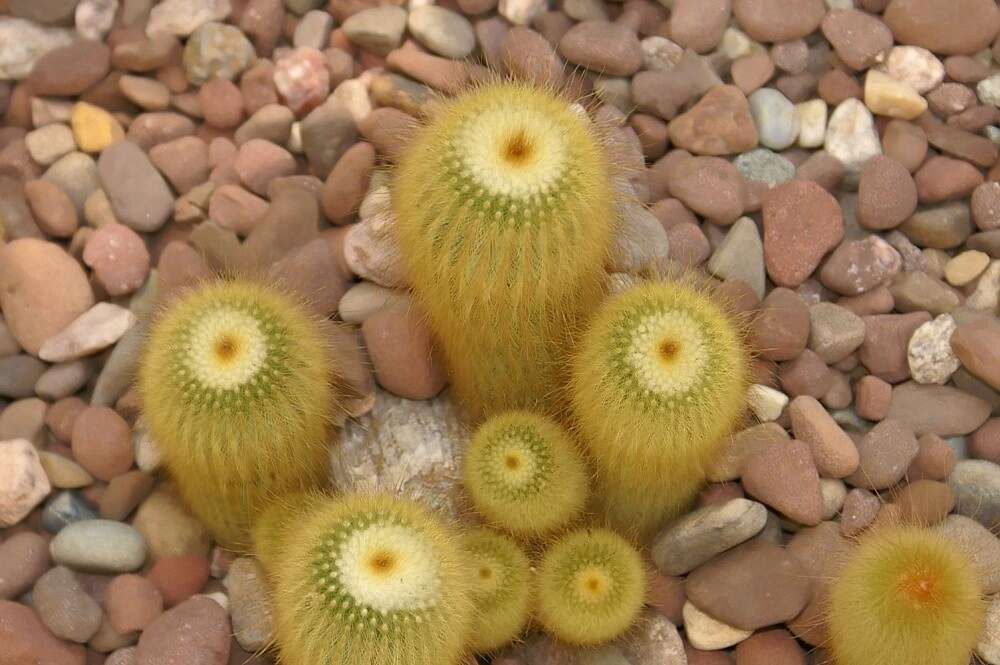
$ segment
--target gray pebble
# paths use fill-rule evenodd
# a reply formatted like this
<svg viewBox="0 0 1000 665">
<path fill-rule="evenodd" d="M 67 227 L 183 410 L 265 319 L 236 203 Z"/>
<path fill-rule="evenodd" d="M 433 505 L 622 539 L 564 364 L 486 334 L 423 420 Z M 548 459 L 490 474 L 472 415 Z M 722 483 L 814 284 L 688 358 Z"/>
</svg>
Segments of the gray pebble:
<svg viewBox="0 0 1000 665">
<path fill-rule="evenodd" d="M 293 36 L 293 46 L 298 47 L 308 47 L 321 50 L 326 47 L 333 25 L 333 18 L 328 12 L 315 10 L 306 13 L 296 27 Z"/>
<path fill-rule="evenodd" d="M 758 131 L 760 143 L 764 146 L 776 150 L 782 150 L 791 146 L 797 138 L 799 129 L 799 119 L 794 104 L 778 91 L 772 88 L 761 88 L 750 95 L 748 99 L 752 116 Z"/>
<path fill-rule="evenodd" d="M 129 141 L 119 141 L 103 151 L 99 157 L 98 166 L 101 182 L 117 218 L 120 222 L 136 231 L 148 233 L 158 230 L 167 221 L 173 209 L 173 196 L 166 182 L 139 146 Z"/>
<path fill-rule="evenodd" d="M 236 640 L 245 651 L 252 653 L 266 648 L 273 640 L 274 622 L 267 582 L 257 560 L 251 557 L 241 557 L 232 562 L 223 584 L 229 596 L 232 625 Z"/>
<path fill-rule="evenodd" d="M 794 178 L 796 171 L 795 165 L 788 159 L 766 148 L 759 148 L 737 156 L 733 164 L 747 180 L 766 183 L 770 188 L 789 181 Z"/>
<path fill-rule="evenodd" d="M 738 497 L 720 505 L 707 506 L 694 511 L 672 523 L 657 536 L 652 545 L 651 556 L 658 569 L 666 575 L 683 575 L 715 556 L 753 537 L 763 529 L 767 520 L 767 511 L 763 504 Z"/>
<path fill-rule="evenodd" d="M 345 34 L 351 41 L 378 54 L 385 54 L 399 46 L 407 23 L 407 12 L 398 6 L 385 5 L 362 10 L 350 16 L 342 25 Z"/>
<path fill-rule="evenodd" d="M 808 345 L 826 364 L 833 364 L 845 358 L 863 343 L 865 335 L 865 325 L 862 319 L 846 308 L 827 302 L 821 302 L 809 307 L 810 329 Z"/>
<path fill-rule="evenodd" d="M 722 279 L 741 279 L 747 282 L 760 299 L 764 297 L 765 283 L 765 270 L 763 254 L 763 244 L 756 224 L 747 216 L 736 221 L 711 256 L 707 265 L 709 272 Z"/>
<path fill-rule="evenodd" d="M 50 533 L 56 534 L 70 524 L 86 520 L 92 520 L 98 517 L 97 512 L 91 508 L 87 504 L 77 493 L 70 491 L 62 491 L 51 497 L 46 503 L 41 515 L 41 523 L 43 528 Z"/>
<path fill-rule="evenodd" d="M 67 568 L 59 566 L 50 570 L 40 577 L 33 587 L 32 596 L 34 607 L 42 621 L 57 637 L 79 643 L 84 643 L 92 637 L 100 627 L 102 616 L 102 611 L 99 604 L 85 592 L 73 572 Z"/>
<path fill-rule="evenodd" d="M 947 481 L 955 497 L 955 512 L 974 519 L 988 529 L 996 528 L 1000 521 L 1000 465 L 984 460 L 960 460 Z"/>
<path fill-rule="evenodd" d="M 197 28 L 187 41 L 183 53 L 183 65 L 188 78 L 191 82 L 200 85 L 215 77 L 233 80 L 251 65 L 256 56 L 254 47 L 244 33 L 236 26 L 215 22 L 209 22 Z"/>
<path fill-rule="evenodd" d="M 332 95 L 326 102 L 309 113 L 300 123 L 300 127 L 303 150 L 308 159 L 311 168 L 319 178 L 325 178 L 342 155 L 357 139 L 357 129 L 350 111 Z"/>
<path fill-rule="evenodd" d="M 438 54 L 448 58 L 461 59 L 471 54 L 476 44 L 475 36 L 471 23 L 459 13 L 434 5 L 425 5 L 415 8 L 410 12 L 407 25 L 412 35 L 423 45 Z"/>
<path fill-rule="evenodd" d="M 989 530 L 971 518 L 961 515 L 949 515 L 944 521 L 934 527 L 936 531 L 965 552 L 969 557 L 976 569 L 980 572 L 984 593 L 988 595 L 1000 591 L 1000 539 Z"/>
<path fill-rule="evenodd" d="M 36 383 L 46 370 L 47 365 L 36 357 L 26 354 L 18 354 L 0 358 L 0 396 L 16 399 L 25 398 L 34 395 Z"/>
<path fill-rule="evenodd" d="M 64 528 L 53 540 L 50 546 L 50 554 L 55 562 L 77 569 L 93 572 L 116 573 L 133 571 L 141 567 L 146 558 L 147 548 L 145 540 L 141 534 L 133 528 L 125 524 L 109 520 L 93 519 L 73 523 Z"/>
<path fill-rule="evenodd" d="M 72 152 L 60 158 L 45 171 L 41 178 L 60 187 L 73 202 L 79 217 L 83 218 L 85 200 L 96 190 L 100 188 L 100 182 L 97 165 L 92 157 L 82 152 Z"/>
<path fill-rule="evenodd" d="M 81 359 L 72 361 L 59 363 L 51 366 L 40 376 L 35 385 L 35 392 L 38 396 L 50 401 L 54 401 L 72 395 L 82 388 L 91 377 L 94 365 L 90 359 Z"/>
</svg>

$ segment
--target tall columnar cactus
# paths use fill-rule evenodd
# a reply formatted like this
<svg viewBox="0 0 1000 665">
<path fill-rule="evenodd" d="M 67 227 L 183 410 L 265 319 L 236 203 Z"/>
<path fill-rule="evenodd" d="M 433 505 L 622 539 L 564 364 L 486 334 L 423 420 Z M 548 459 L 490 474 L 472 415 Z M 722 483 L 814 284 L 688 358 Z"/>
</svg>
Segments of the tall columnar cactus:
<svg viewBox="0 0 1000 665">
<path fill-rule="evenodd" d="M 740 323 L 731 318 L 708 291 L 681 280 L 640 284 L 608 301 L 597 315 L 574 360 L 570 399 L 581 437 L 595 463 L 598 476 L 598 493 L 609 523 L 623 532 L 636 532 L 640 538 L 651 537 L 663 522 L 687 509 L 704 481 L 708 465 L 716 458 L 743 413 L 748 380 L 749 358 Z"/>
<path fill-rule="evenodd" d="M 292 665 L 458 665 L 467 656 L 474 611 L 470 557 L 459 536 L 421 505 L 384 494 L 360 494 L 325 499 L 297 516 L 295 527 L 285 532 L 280 542 L 281 564 L 272 571 L 276 643 L 282 664 Z"/>
<path fill-rule="evenodd" d="M 330 330 L 293 295 L 261 283 L 224 279 L 205 283 L 176 298 L 161 311 L 153 323 L 140 364 L 138 383 L 144 418 L 184 499 L 222 545 L 241 550 L 249 546 L 249 529 L 254 518 L 275 496 L 320 485 L 325 479 L 330 425 L 352 391 L 338 368 Z"/>
<path fill-rule="evenodd" d="M 616 533 L 603 529 L 583 529 L 566 534 L 552 544 L 543 554 L 538 573 L 539 598 L 538 607 L 538 622 L 553 636 L 567 643 L 589 646 L 604 643 L 621 635 L 633 624 L 642 609 L 645 599 L 647 574 L 641 556 L 633 546 Z"/>
<path fill-rule="evenodd" d="M 523 411 L 511 411 L 491 417 L 478 428 L 469 444 L 463 463 L 463 480 L 475 508 L 493 525 L 527 540 L 544 536 L 564 527 L 581 514 L 588 498 L 588 473 L 582 458 L 567 434 L 558 424 L 547 417 Z"/>
<path fill-rule="evenodd" d="M 925 528 L 890 525 L 876 528 L 862 537 L 831 586 L 827 619 L 829 627 L 829 648 L 837 665 L 967 665 L 983 628 L 985 607 L 980 579 L 970 559 L 943 536 Z"/>
<path fill-rule="evenodd" d="M 473 582 L 473 597 L 475 604 L 475 615 L 470 645 L 473 650 L 480 653 L 494 651 L 515 639 L 525 630 L 534 602 L 534 575 L 529 558 L 515 541 L 506 536 L 488 529 L 472 529 L 463 538 L 465 549 L 469 553 Z"/>
<path fill-rule="evenodd" d="M 392 186 L 393 207 L 398 221 L 398 233 L 409 282 L 441 345 L 455 392 L 475 420 L 508 408 L 551 408 L 564 379 L 560 371 L 573 334 L 599 300 L 613 212 L 612 166 L 597 127 L 554 90 L 514 82 L 496 82 L 479 85 L 442 104 L 401 156 Z"/>
</svg>

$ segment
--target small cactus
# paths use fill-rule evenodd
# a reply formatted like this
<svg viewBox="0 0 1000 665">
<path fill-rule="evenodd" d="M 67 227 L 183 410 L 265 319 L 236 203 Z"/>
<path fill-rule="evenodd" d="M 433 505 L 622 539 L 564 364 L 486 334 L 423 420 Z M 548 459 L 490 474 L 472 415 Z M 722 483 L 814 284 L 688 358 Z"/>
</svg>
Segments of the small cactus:
<svg viewBox="0 0 1000 665">
<path fill-rule="evenodd" d="M 538 605 L 538 622 L 553 636 L 567 643 L 585 646 L 598 645 L 616 638 L 627 630 L 639 615 L 645 600 L 647 574 L 639 552 L 628 542 L 609 529 L 571 531 L 553 543 L 543 554 L 538 573 L 539 600 Z"/>
<path fill-rule="evenodd" d="M 242 551 L 249 547 L 250 525 L 269 500 L 284 493 L 316 487 L 325 481 L 330 425 L 352 391 L 336 364 L 327 324 L 314 317 L 296 297 L 265 284 L 235 279 L 218 279 L 200 285 L 170 301 L 153 322 L 140 363 L 138 384 L 144 417 L 183 498 L 222 545 Z"/>
<path fill-rule="evenodd" d="M 713 301 L 711 293 L 684 280 L 642 283 L 606 302 L 584 338 L 572 366 L 571 401 L 579 433 L 597 467 L 599 494 L 609 524 L 624 532 L 637 531 L 641 539 L 651 537 L 664 521 L 687 510 L 705 479 L 707 469 L 744 413 L 750 360 L 740 325 Z"/>
<path fill-rule="evenodd" d="M 383 494 L 355 494 L 322 500 L 296 519 L 294 532 L 288 531 L 280 548 L 282 563 L 272 574 L 277 646 L 282 664 L 291 665 L 458 665 L 467 654 L 473 617 L 472 572 L 461 539 L 420 504 Z"/>
<path fill-rule="evenodd" d="M 922 527 L 887 525 L 876 527 L 862 537 L 831 586 L 828 609 L 829 647 L 836 665 L 967 665 L 983 628 L 985 606 L 979 576 L 968 557 L 940 534 Z"/>
<path fill-rule="evenodd" d="M 524 83 L 503 81 L 480 84 L 441 104 L 401 156 L 392 185 L 393 206 L 408 280 L 440 343 L 454 391 L 474 421 L 510 408 L 551 409 L 565 378 L 561 372 L 572 335 L 599 301 L 614 212 L 613 166 L 597 128 L 556 91 Z"/>
<path fill-rule="evenodd" d="M 470 644 L 473 651 L 480 653 L 494 651 L 515 639 L 525 630 L 534 600 L 534 584 L 530 561 L 521 548 L 508 537 L 488 529 L 479 528 L 468 532 L 463 538 L 465 549 L 470 553 L 473 582 L 473 597 L 476 609 Z"/>
<path fill-rule="evenodd" d="M 463 479 L 476 510 L 495 526 L 520 537 L 530 539 L 543 536 L 567 525 L 583 511 L 588 495 L 587 471 L 581 456 L 564 430 L 549 418 L 524 411 L 512 411 L 493 416 L 479 427 L 468 446 L 463 465 Z"/>
</svg>

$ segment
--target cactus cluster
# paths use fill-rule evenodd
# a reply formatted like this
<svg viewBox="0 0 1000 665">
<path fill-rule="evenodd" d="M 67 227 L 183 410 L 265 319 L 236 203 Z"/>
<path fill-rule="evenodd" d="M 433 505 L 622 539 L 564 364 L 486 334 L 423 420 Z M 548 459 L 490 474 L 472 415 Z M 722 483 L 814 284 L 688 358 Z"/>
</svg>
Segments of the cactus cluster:
<svg viewBox="0 0 1000 665">
<path fill-rule="evenodd" d="M 235 279 L 219 279 L 196 287 L 172 300 L 152 323 L 137 381 L 145 420 L 185 501 L 224 546 L 245 550 L 252 521 L 273 497 L 325 483 L 329 427 L 350 388 L 336 367 L 326 324 L 317 319 L 295 295 L 257 282 Z"/>
<path fill-rule="evenodd" d="M 470 557 L 470 567 L 472 571 L 472 594 L 475 604 L 475 617 L 469 645 L 473 651 L 481 653 L 493 651 L 517 638 L 525 630 L 534 602 L 534 577 L 529 559 L 519 545 L 507 536 L 487 529 L 474 529 L 463 536 L 464 546 Z"/>
<path fill-rule="evenodd" d="M 601 297 L 602 269 L 614 216 L 612 165 L 597 128 L 556 91 L 513 81 L 478 85 L 443 103 L 413 140 L 399 161 L 391 190 L 399 240 L 409 282 L 438 339 L 448 367 L 453 390 L 474 420 L 511 408 L 552 410 L 564 378 L 561 371 L 573 337 Z"/>
</svg>

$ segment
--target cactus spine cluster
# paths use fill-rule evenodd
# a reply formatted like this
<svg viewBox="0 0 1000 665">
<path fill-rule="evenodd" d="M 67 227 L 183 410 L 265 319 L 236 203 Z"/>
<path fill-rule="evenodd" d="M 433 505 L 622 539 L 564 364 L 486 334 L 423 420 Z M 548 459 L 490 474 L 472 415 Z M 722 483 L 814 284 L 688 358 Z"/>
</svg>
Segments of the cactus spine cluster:
<svg viewBox="0 0 1000 665">
<path fill-rule="evenodd" d="M 588 479 L 585 464 L 566 432 L 555 422 L 547 417 L 523 411 L 512 411 L 493 416 L 480 426 L 470 441 L 463 464 L 463 481 L 477 511 L 495 526 L 523 538 L 531 539 L 549 534 L 569 523 L 582 513 L 588 497 Z"/>
<path fill-rule="evenodd" d="M 684 280 L 642 283 L 609 300 L 597 315 L 574 358 L 571 391 L 572 408 L 580 434 L 596 466 L 599 494 L 609 524 L 625 533 L 632 531 L 642 538 L 651 537 L 664 521 L 681 513 L 693 501 L 706 476 L 707 469 L 743 415 L 748 379 L 749 359 L 740 325 L 713 301 L 712 294 Z"/>
<path fill-rule="evenodd" d="M 829 648 L 837 665 L 967 665 L 983 628 L 984 608 L 981 583 L 977 573 L 967 556 L 941 535 L 922 527 L 890 525 L 876 528 L 862 537 L 831 587 L 827 619 L 830 638 Z"/>
<path fill-rule="evenodd" d="M 491 82 L 476 86 L 441 104 L 401 157 L 392 187 L 393 208 L 398 222 L 398 235 L 409 282 L 440 343 L 450 373 L 452 387 L 474 421 L 509 408 L 551 409 L 565 378 L 561 372 L 573 334 L 599 300 L 609 236 L 614 214 L 611 164 L 596 127 L 555 91 L 517 82 Z"/>
<path fill-rule="evenodd" d="M 153 323 L 140 365 L 138 385 L 145 419 L 183 498 L 224 547 L 247 549 L 252 521 L 272 497 L 317 486 L 325 481 L 329 426 L 350 388 L 337 369 L 325 324 L 313 316 L 296 297 L 261 283 L 232 279 L 221 279 L 203 284 L 169 302 Z"/>
<path fill-rule="evenodd" d="M 480 653 L 494 651 L 515 639 L 525 630 L 534 601 L 534 581 L 530 560 L 518 544 L 508 537 L 488 529 L 474 529 L 463 536 L 464 547 L 470 555 L 473 581 L 473 597 L 475 604 L 475 616 L 470 645 L 473 651 Z"/>
<path fill-rule="evenodd" d="M 286 532 L 278 546 L 282 562 L 272 573 L 277 646 L 282 664 L 291 665 L 459 665 L 467 654 L 474 609 L 472 597 L 472 571 L 461 538 L 421 505 L 382 494 L 359 494 L 323 500 L 297 516 L 295 530 Z"/>
<path fill-rule="evenodd" d="M 615 638 L 625 632 L 637 618 L 643 606 L 646 590 L 646 573 L 640 555 L 632 545 L 614 532 L 603 529 L 581 530 L 568 533 L 550 545 L 543 555 L 538 572 L 539 599 L 538 608 L 538 621 L 553 636 L 565 642 L 578 645 L 597 645 Z"/>
</svg>

